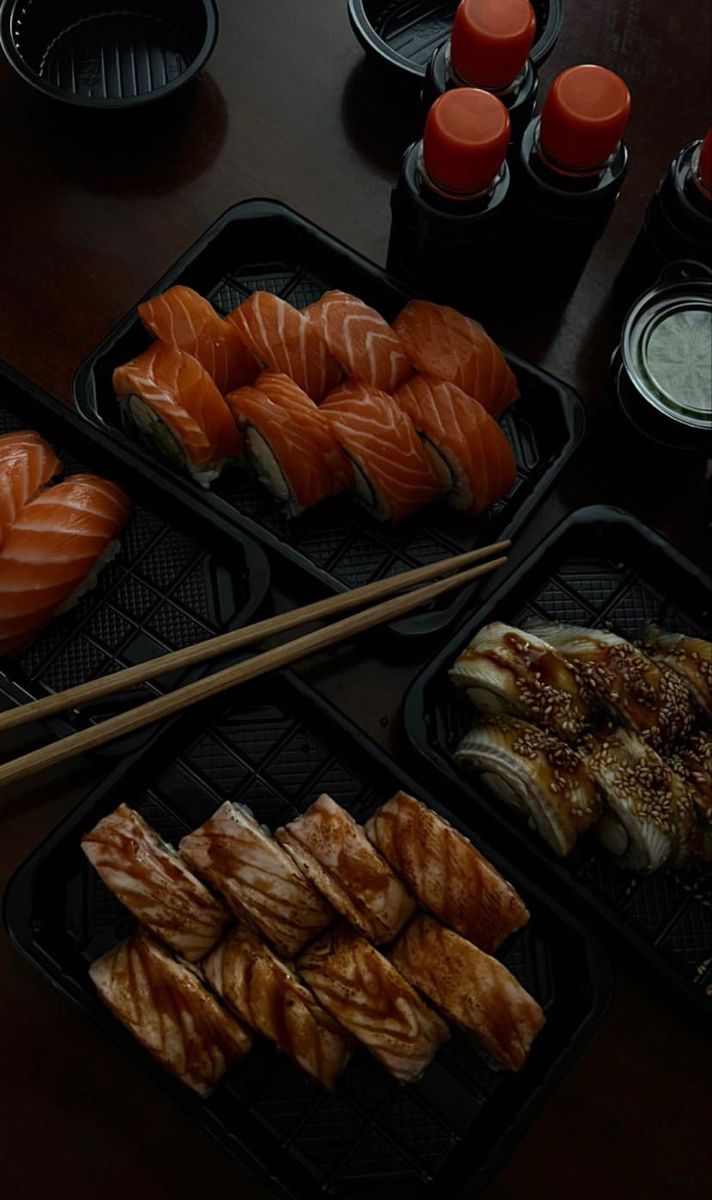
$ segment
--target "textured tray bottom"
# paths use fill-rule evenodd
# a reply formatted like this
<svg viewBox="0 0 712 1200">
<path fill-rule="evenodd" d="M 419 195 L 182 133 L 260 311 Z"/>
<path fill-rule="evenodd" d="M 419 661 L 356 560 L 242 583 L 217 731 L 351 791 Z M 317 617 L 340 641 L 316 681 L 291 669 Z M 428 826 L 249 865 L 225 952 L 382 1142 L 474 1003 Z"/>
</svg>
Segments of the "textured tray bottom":
<svg viewBox="0 0 712 1200">
<path fill-rule="evenodd" d="M 104 99 L 134 98 L 151 92 L 178 78 L 188 67 L 194 56 L 188 41 L 180 31 L 156 18 L 139 14 L 103 13 L 67 27 L 49 45 L 41 62 L 40 74 L 51 83 L 74 95 Z"/>
</svg>

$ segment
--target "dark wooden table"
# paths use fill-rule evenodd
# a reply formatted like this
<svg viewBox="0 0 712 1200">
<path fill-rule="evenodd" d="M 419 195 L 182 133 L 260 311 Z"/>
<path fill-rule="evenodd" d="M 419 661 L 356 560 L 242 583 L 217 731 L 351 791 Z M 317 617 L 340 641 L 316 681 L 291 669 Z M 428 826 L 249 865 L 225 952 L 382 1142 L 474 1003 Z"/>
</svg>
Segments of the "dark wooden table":
<svg viewBox="0 0 712 1200">
<path fill-rule="evenodd" d="M 71 376 L 83 355 L 226 206 L 252 195 L 280 198 L 378 262 L 384 260 L 390 186 L 409 130 L 399 94 L 367 67 L 348 26 L 345 0 L 223 0 L 221 42 L 188 112 L 159 133 L 143 124 L 126 140 L 103 128 L 81 132 L 39 109 L 3 64 L 0 68 L 1 356 L 56 395 L 69 400 Z M 587 404 L 592 430 L 581 452 L 518 541 L 514 561 L 526 553 L 564 512 L 586 502 L 618 503 L 649 521 L 695 559 L 703 558 L 708 534 L 704 464 L 652 457 L 641 446 L 618 449 L 607 435 L 604 396 L 605 368 L 620 319 L 609 288 L 660 172 L 681 146 L 703 133 L 709 118 L 709 12 L 695 0 L 567 0 L 564 32 L 542 76 L 545 85 L 560 68 L 579 61 L 602 62 L 623 73 L 633 92 L 630 175 L 615 215 L 565 313 L 542 312 L 533 282 L 529 313 L 498 331 L 509 345 L 578 387 Z M 0 1190 L 10 1200 L 119 1198 L 162 1200 L 227 1195 L 256 1197 L 264 1194 L 129 1061 L 10 949 L 0 938 Z M 616 995 L 603 1025 L 490 1189 L 491 1200 L 615 1200 L 704 1200 L 711 1184 L 708 1044 L 669 1003 L 618 962 Z M 305 674 L 379 741 L 391 746 L 400 698 L 419 661 L 382 664 L 346 646 L 306 669 Z M 99 768 L 83 764 L 4 794 L 0 814 L 0 888 L 23 858 L 95 782 Z"/>
</svg>

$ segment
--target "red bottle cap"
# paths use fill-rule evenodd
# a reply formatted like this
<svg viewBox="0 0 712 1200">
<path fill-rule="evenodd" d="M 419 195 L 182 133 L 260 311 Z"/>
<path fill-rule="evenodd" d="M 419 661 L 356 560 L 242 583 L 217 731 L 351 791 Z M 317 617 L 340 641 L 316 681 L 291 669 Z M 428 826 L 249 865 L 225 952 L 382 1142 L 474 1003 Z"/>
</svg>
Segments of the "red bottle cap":
<svg viewBox="0 0 712 1200">
<path fill-rule="evenodd" d="M 428 114 L 423 140 L 423 159 L 426 172 L 435 184 L 450 192 L 465 194 L 473 194 L 484 190 L 491 184 L 501 167 L 507 152 L 511 127 L 509 115 L 503 104 L 491 93 L 472 88 L 460 88 L 447 92 L 435 101 Z"/>
<path fill-rule="evenodd" d="M 593 169 L 605 163 L 623 137 L 630 111 L 630 93 L 624 81 L 614 72 L 597 65 L 580 65 L 565 70 L 553 81 L 542 110 L 540 130 L 541 147 L 547 157 L 566 169 L 575 170 Z"/>
<path fill-rule="evenodd" d="M 697 167 L 697 176 L 703 188 L 712 195 L 712 127 L 710 127 L 701 145 Z"/>
<path fill-rule="evenodd" d="M 456 12 L 451 35 L 451 61 L 453 69 L 460 78 L 475 86 L 495 90 L 505 88 L 521 73 L 529 55 L 536 31 L 536 17 L 529 0 L 461 0 Z"/>
</svg>

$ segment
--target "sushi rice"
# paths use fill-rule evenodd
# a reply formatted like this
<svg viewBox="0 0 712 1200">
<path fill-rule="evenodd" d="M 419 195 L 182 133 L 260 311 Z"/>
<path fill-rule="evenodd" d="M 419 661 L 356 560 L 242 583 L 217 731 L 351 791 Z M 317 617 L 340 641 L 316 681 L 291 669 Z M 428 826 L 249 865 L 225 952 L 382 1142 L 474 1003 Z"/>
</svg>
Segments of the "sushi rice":
<svg viewBox="0 0 712 1200">
<path fill-rule="evenodd" d="M 208 488 L 220 475 L 225 463 L 199 468 L 192 463 L 175 434 L 154 410 L 135 392 L 128 396 L 119 397 L 119 402 L 125 422 L 136 430 L 144 444 L 158 451 L 160 455 L 172 462 L 182 471 L 188 473 L 201 487 Z"/>
</svg>

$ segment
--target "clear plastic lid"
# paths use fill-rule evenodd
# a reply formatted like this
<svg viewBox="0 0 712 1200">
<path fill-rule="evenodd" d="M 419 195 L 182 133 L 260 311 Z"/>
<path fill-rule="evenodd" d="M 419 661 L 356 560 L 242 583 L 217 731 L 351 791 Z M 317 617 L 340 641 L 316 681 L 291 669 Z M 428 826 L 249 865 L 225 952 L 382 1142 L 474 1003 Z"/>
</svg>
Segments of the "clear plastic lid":
<svg viewBox="0 0 712 1200">
<path fill-rule="evenodd" d="M 624 325 L 621 346 L 624 365 L 630 379 L 642 397 L 661 413 L 681 425 L 709 433 L 712 429 L 712 277 L 687 278 L 682 264 L 674 264 L 654 286 L 637 300 L 628 314 Z"/>
</svg>

